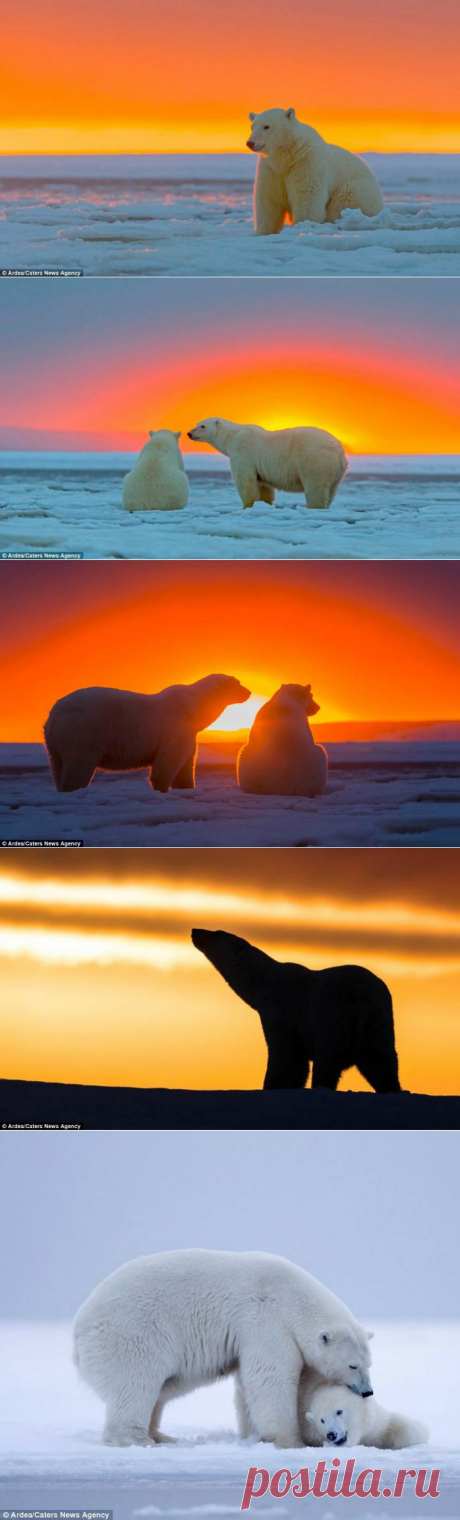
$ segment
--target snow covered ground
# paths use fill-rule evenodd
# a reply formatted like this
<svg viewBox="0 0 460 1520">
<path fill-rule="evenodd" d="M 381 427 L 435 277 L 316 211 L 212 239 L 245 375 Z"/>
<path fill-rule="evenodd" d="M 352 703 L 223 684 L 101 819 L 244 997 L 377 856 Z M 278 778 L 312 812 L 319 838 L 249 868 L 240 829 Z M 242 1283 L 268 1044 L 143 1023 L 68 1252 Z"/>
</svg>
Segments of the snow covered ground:
<svg viewBox="0 0 460 1520">
<path fill-rule="evenodd" d="M 363 154 L 378 175 L 384 195 L 384 210 L 372 220 L 350 208 L 334 226 L 305 223 L 269 238 L 254 237 L 251 196 L 256 163 L 249 152 L 222 155 L 6 156 L 0 159 L 1 263 L 8 268 L 77 271 L 87 274 L 181 275 L 460 275 L 460 155 L 448 154 Z"/>
<path fill-rule="evenodd" d="M 33 1493 L 35 1508 L 45 1494 L 60 1506 L 71 1491 L 74 1504 L 99 1503 L 111 1492 L 130 1495 L 130 1503 L 115 1501 L 115 1515 L 154 1516 L 165 1513 L 191 1515 L 238 1513 L 249 1466 L 266 1467 L 272 1474 L 284 1466 L 296 1473 L 308 1465 L 312 1481 L 317 1461 L 332 1455 L 315 1449 L 278 1453 L 272 1446 L 241 1440 L 236 1433 L 231 1379 L 169 1405 L 163 1420 L 163 1429 L 178 1440 L 175 1446 L 117 1449 L 100 1445 L 104 1406 L 79 1380 L 71 1362 L 71 1329 L 66 1323 L 0 1323 L 0 1358 L 2 1369 L 0 1392 L 0 1497 L 2 1505 Z M 373 1382 L 380 1403 L 422 1419 L 430 1426 L 429 1444 L 388 1454 L 361 1448 L 340 1449 L 340 1474 L 347 1459 L 356 1458 L 356 1470 L 382 1468 L 382 1483 L 394 1484 L 398 1468 L 440 1468 L 440 1500 L 411 1501 L 412 1482 L 407 1480 L 407 1495 L 397 1503 L 398 1514 L 437 1513 L 440 1520 L 448 1514 L 457 1514 L 460 1479 L 460 1443 L 458 1413 L 458 1369 L 460 1354 L 460 1323 L 373 1321 Z M 296 1513 L 296 1500 L 273 1501 L 269 1498 L 251 1505 L 256 1515 Z M 347 1500 L 347 1513 L 367 1516 L 376 1503 Z M 331 1520 L 332 1500 L 314 1501 L 318 1520 Z M 386 1518 L 394 1506 L 381 1499 L 378 1512 Z"/>
<path fill-rule="evenodd" d="M 135 454 L 0 452 L 0 553 L 79 553 L 85 558 L 204 559 L 460 558 L 460 456 L 352 456 L 349 470 L 330 510 L 310 511 L 296 495 L 279 492 L 275 507 L 257 502 L 251 511 L 244 511 L 232 481 L 227 460 L 217 455 L 187 455 L 185 461 L 190 480 L 190 500 L 185 511 L 126 514 L 121 507 L 122 479 L 134 461 Z"/>
<path fill-rule="evenodd" d="M 146 772 L 97 773 L 90 788 L 70 794 L 57 794 L 52 783 L 44 747 L 38 744 L 0 744 L 0 840 L 40 841 L 75 840 L 91 846 L 460 846 L 460 741 L 411 737 L 408 741 L 332 742 L 327 744 L 330 768 L 326 794 L 315 799 L 253 796 L 241 793 L 236 783 L 235 756 L 215 744 L 200 745 L 195 789 L 158 794 L 149 787 Z"/>
</svg>

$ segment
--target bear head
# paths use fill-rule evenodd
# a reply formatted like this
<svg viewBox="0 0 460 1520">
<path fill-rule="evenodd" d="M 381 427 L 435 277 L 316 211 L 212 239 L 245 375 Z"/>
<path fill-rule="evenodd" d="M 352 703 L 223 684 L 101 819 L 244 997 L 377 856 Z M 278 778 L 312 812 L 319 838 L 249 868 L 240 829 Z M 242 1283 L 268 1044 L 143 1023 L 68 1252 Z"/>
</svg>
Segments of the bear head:
<svg viewBox="0 0 460 1520">
<path fill-rule="evenodd" d="M 207 418 L 197 424 L 186 436 L 192 440 L 204 442 L 218 449 L 219 447 L 219 430 L 222 425 L 223 419 L 215 418 Z"/>
<path fill-rule="evenodd" d="M 315 701 L 311 691 L 311 685 L 303 686 L 296 684 L 285 684 L 280 687 L 260 714 L 266 713 L 267 718 L 271 718 L 277 713 L 292 711 L 297 706 L 302 709 L 306 717 L 312 717 L 321 709 Z"/>
<path fill-rule="evenodd" d="M 273 159 L 278 154 L 282 160 L 283 154 L 291 149 L 296 139 L 298 124 L 295 109 L 291 107 L 287 110 L 276 108 L 259 114 L 249 113 L 249 118 L 252 124 L 250 136 L 247 141 L 246 145 L 251 151 Z"/>
<path fill-rule="evenodd" d="M 160 451 L 175 453 L 179 453 L 178 442 L 182 433 L 166 429 L 161 429 L 156 431 L 152 430 L 149 431 L 149 441 L 155 445 Z"/>
<path fill-rule="evenodd" d="M 359 1397 L 342 1384 L 323 1384 L 308 1399 L 308 1409 L 300 1410 L 301 1430 L 308 1445 L 308 1428 L 313 1429 L 316 1437 L 323 1444 L 338 1446 L 359 1444 L 362 1433 L 362 1404 Z"/>
<path fill-rule="evenodd" d="M 308 1359 L 309 1363 L 327 1382 L 345 1384 L 350 1391 L 364 1398 L 371 1396 L 373 1392 L 369 1371 L 371 1361 L 370 1342 L 371 1336 L 357 1324 L 346 1325 L 336 1324 L 330 1328 L 321 1330 L 309 1348 Z"/>
</svg>

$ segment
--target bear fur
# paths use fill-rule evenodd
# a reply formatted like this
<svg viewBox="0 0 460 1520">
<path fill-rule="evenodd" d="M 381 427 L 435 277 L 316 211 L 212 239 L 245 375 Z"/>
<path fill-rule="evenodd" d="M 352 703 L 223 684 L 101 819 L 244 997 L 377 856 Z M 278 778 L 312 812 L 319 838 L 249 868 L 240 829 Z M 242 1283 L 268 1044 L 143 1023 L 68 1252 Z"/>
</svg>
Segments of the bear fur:
<svg viewBox="0 0 460 1520">
<path fill-rule="evenodd" d="M 257 425 L 239 425 L 220 418 L 206 418 L 187 434 L 190 439 L 207 443 L 229 458 L 232 477 L 245 509 L 251 508 L 258 499 L 271 505 L 275 500 L 276 488 L 289 492 L 299 492 L 305 494 L 307 508 L 323 510 L 330 505 L 347 468 L 347 460 L 341 442 L 327 431 L 313 427 L 295 427 L 276 430 L 267 430 Z"/>
<path fill-rule="evenodd" d="M 248 741 L 239 752 L 237 763 L 238 784 L 243 792 L 269 795 L 314 797 L 325 792 L 327 783 L 327 753 L 322 746 L 315 744 L 307 719 L 320 711 L 312 696 L 310 686 L 283 685 L 258 712 L 250 731 Z"/>
<path fill-rule="evenodd" d="M 181 435 L 168 430 L 151 431 L 148 442 L 144 445 L 133 467 L 123 480 L 122 501 L 123 508 L 129 512 L 157 510 L 168 511 L 186 508 L 189 497 L 189 486 L 178 441 Z"/>
<path fill-rule="evenodd" d="M 336 1089 L 342 1072 L 355 1065 L 368 1083 L 378 1092 L 400 1092 L 391 995 L 385 983 L 366 968 L 347 965 L 313 971 L 295 963 L 280 963 L 242 938 L 225 931 L 193 928 L 191 941 L 207 958 L 236 994 L 259 1014 L 268 1050 L 268 1060 L 264 1089 L 302 1089 L 308 1080 L 310 1063 L 313 1062 L 312 1085 Z"/>
<path fill-rule="evenodd" d="M 123 1265 L 94 1290 L 77 1314 L 74 1329 L 74 1361 L 83 1379 L 107 1403 L 103 1442 L 112 1445 L 151 1445 L 158 1437 L 158 1423 L 165 1401 L 237 1371 L 250 1423 L 259 1438 L 287 1448 L 303 1445 L 298 1420 L 298 1394 L 300 1374 L 305 1363 L 332 1381 L 346 1381 L 363 1398 L 372 1392 L 369 1371 L 371 1357 L 368 1336 L 341 1301 L 313 1277 L 285 1259 L 265 1253 L 185 1250 L 143 1257 Z"/>
<path fill-rule="evenodd" d="M 44 733 L 53 779 L 57 790 L 63 792 L 88 787 L 96 770 L 129 770 L 150 768 L 150 784 L 154 790 L 165 792 L 170 788 L 193 788 L 195 783 L 195 767 L 198 733 L 219 717 L 227 706 L 245 701 L 251 693 L 233 676 L 213 674 L 187 685 L 173 685 L 153 695 L 100 687 L 78 690 L 58 700 L 54 705 L 45 724 Z"/>
<path fill-rule="evenodd" d="M 426 1442 L 429 1436 L 428 1428 L 421 1422 L 387 1410 L 378 1404 L 374 1397 L 363 1400 L 342 1384 L 332 1385 L 313 1377 L 307 1370 L 301 1374 L 299 1385 L 299 1423 L 308 1445 L 347 1446 L 361 1445 L 386 1450 L 396 1450 Z"/>
<path fill-rule="evenodd" d="M 251 134 L 246 145 L 259 155 L 254 192 L 254 222 L 257 235 L 278 234 L 287 219 L 294 224 L 307 221 L 317 223 L 336 222 L 345 208 L 356 208 L 372 218 L 383 210 L 383 198 L 377 179 L 366 163 L 354 153 L 327 143 L 315 129 L 298 121 L 294 108 L 272 109 L 258 115 L 250 112 Z"/>
</svg>

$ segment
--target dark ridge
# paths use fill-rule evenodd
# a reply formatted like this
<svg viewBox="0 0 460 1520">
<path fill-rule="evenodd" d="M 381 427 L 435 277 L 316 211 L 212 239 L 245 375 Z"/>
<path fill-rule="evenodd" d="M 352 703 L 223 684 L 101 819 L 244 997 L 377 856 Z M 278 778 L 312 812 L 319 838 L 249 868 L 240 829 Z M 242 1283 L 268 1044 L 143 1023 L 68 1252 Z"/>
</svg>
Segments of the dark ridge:
<svg viewBox="0 0 460 1520">
<path fill-rule="evenodd" d="M 20 1127 L 73 1125 L 85 1128 L 192 1129 L 265 1129 L 460 1129 L 460 1096 L 431 1096 L 404 1092 L 393 1094 L 334 1092 L 324 1088 L 312 1090 L 242 1091 L 208 1091 L 131 1088 L 0 1080 L 0 1124 Z"/>
</svg>

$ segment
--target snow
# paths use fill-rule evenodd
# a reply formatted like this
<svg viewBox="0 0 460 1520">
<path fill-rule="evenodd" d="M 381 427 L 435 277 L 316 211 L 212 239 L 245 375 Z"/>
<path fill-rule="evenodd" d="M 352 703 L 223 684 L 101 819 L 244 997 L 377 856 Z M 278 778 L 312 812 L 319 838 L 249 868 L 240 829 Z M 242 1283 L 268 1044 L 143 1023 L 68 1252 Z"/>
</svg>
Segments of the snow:
<svg viewBox="0 0 460 1520">
<path fill-rule="evenodd" d="M 40 1494 L 57 1493 L 59 1507 L 73 1483 L 73 1503 L 96 1503 L 115 1486 L 117 1494 L 129 1490 L 130 1502 L 122 1511 L 136 1516 L 163 1514 L 237 1514 L 249 1466 L 268 1468 L 271 1474 L 285 1466 L 293 1473 L 309 1465 L 311 1478 L 318 1461 L 327 1454 L 311 1448 L 279 1453 L 271 1445 L 241 1440 L 236 1433 L 231 1379 L 168 1405 L 162 1428 L 177 1439 L 177 1445 L 148 1448 L 106 1448 L 100 1443 L 104 1406 L 80 1381 L 71 1362 L 71 1327 L 65 1323 L 0 1323 L 0 1358 L 3 1370 L 0 1393 L 0 1455 L 3 1504 L 9 1483 L 17 1505 L 31 1483 L 35 1509 Z M 437 1321 L 374 1321 L 373 1376 L 376 1394 L 381 1404 L 425 1420 L 430 1430 L 429 1444 L 394 1453 L 348 1447 L 340 1451 L 340 1475 L 346 1461 L 354 1456 L 357 1470 L 382 1468 L 382 1483 L 393 1484 L 399 1467 L 440 1468 L 440 1500 L 434 1501 L 439 1518 L 454 1513 L 460 1473 L 458 1422 L 458 1366 L 460 1355 L 460 1322 Z M 284 1499 L 284 1504 L 252 1505 L 254 1513 L 295 1513 L 295 1501 Z M 409 1479 L 405 1501 L 398 1500 L 398 1513 L 420 1515 L 420 1502 L 411 1508 Z M 331 1499 L 315 1505 L 320 1520 L 331 1519 Z M 423 1512 L 431 1513 L 431 1501 L 424 1499 Z M 351 1498 L 346 1511 L 355 1514 Z M 363 1511 L 363 1500 L 358 1501 L 357 1514 Z M 116 1501 L 117 1520 L 121 1511 Z"/>
<path fill-rule="evenodd" d="M 228 559 L 445 558 L 460 556 L 460 456 L 352 456 L 348 471 L 332 506 L 326 511 L 307 510 L 303 498 L 279 491 L 275 507 L 257 502 L 251 511 L 244 511 L 232 481 L 227 460 L 217 455 L 185 455 L 185 465 L 191 484 L 189 506 L 181 512 L 127 514 L 121 507 L 122 479 L 134 462 L 135 454 L 68 453 L 31 451 L 5 451 L 0 454 L 0 553 L 74 553 L 86 558 Z"/>
<path fill-rule="evenodd" d="M 460 156 L 452 154 L 362 153 L 379 178 L 384 196 L 384 211 L 375 219 L 348 209 L 337 224 L 321 226 L 307 222 L 268 239 L 253 236 L 252 193 L 255 164 L 252 154 L 233 154 L 3 157 L 0 161 L 0 210 L 3 266 L 27 270 L 76 270 L 86 274 L 189 275 L 458 275 L 460 271 Z"/>
<path fill-rule="evenodd" d="M 238 745 L 200 744 L 195 790 L 171 791 L 164 795 L 152 791 L 145 772 L 97 773 L 88 789 L 69 794 L 58 794 L 53 787 L 44 747 L 38 744 L 5 744 L 0 746 L 0 840 L 80 841 L 89 846 L 460 846 L 460 742 L 456 739 L 414 737 L 407 741 L 327 742 L 330 770 L 326 794 L 315 799 L 253 796 L 240 793 L 236 780 L 235 761 Z"/>
</svg>

